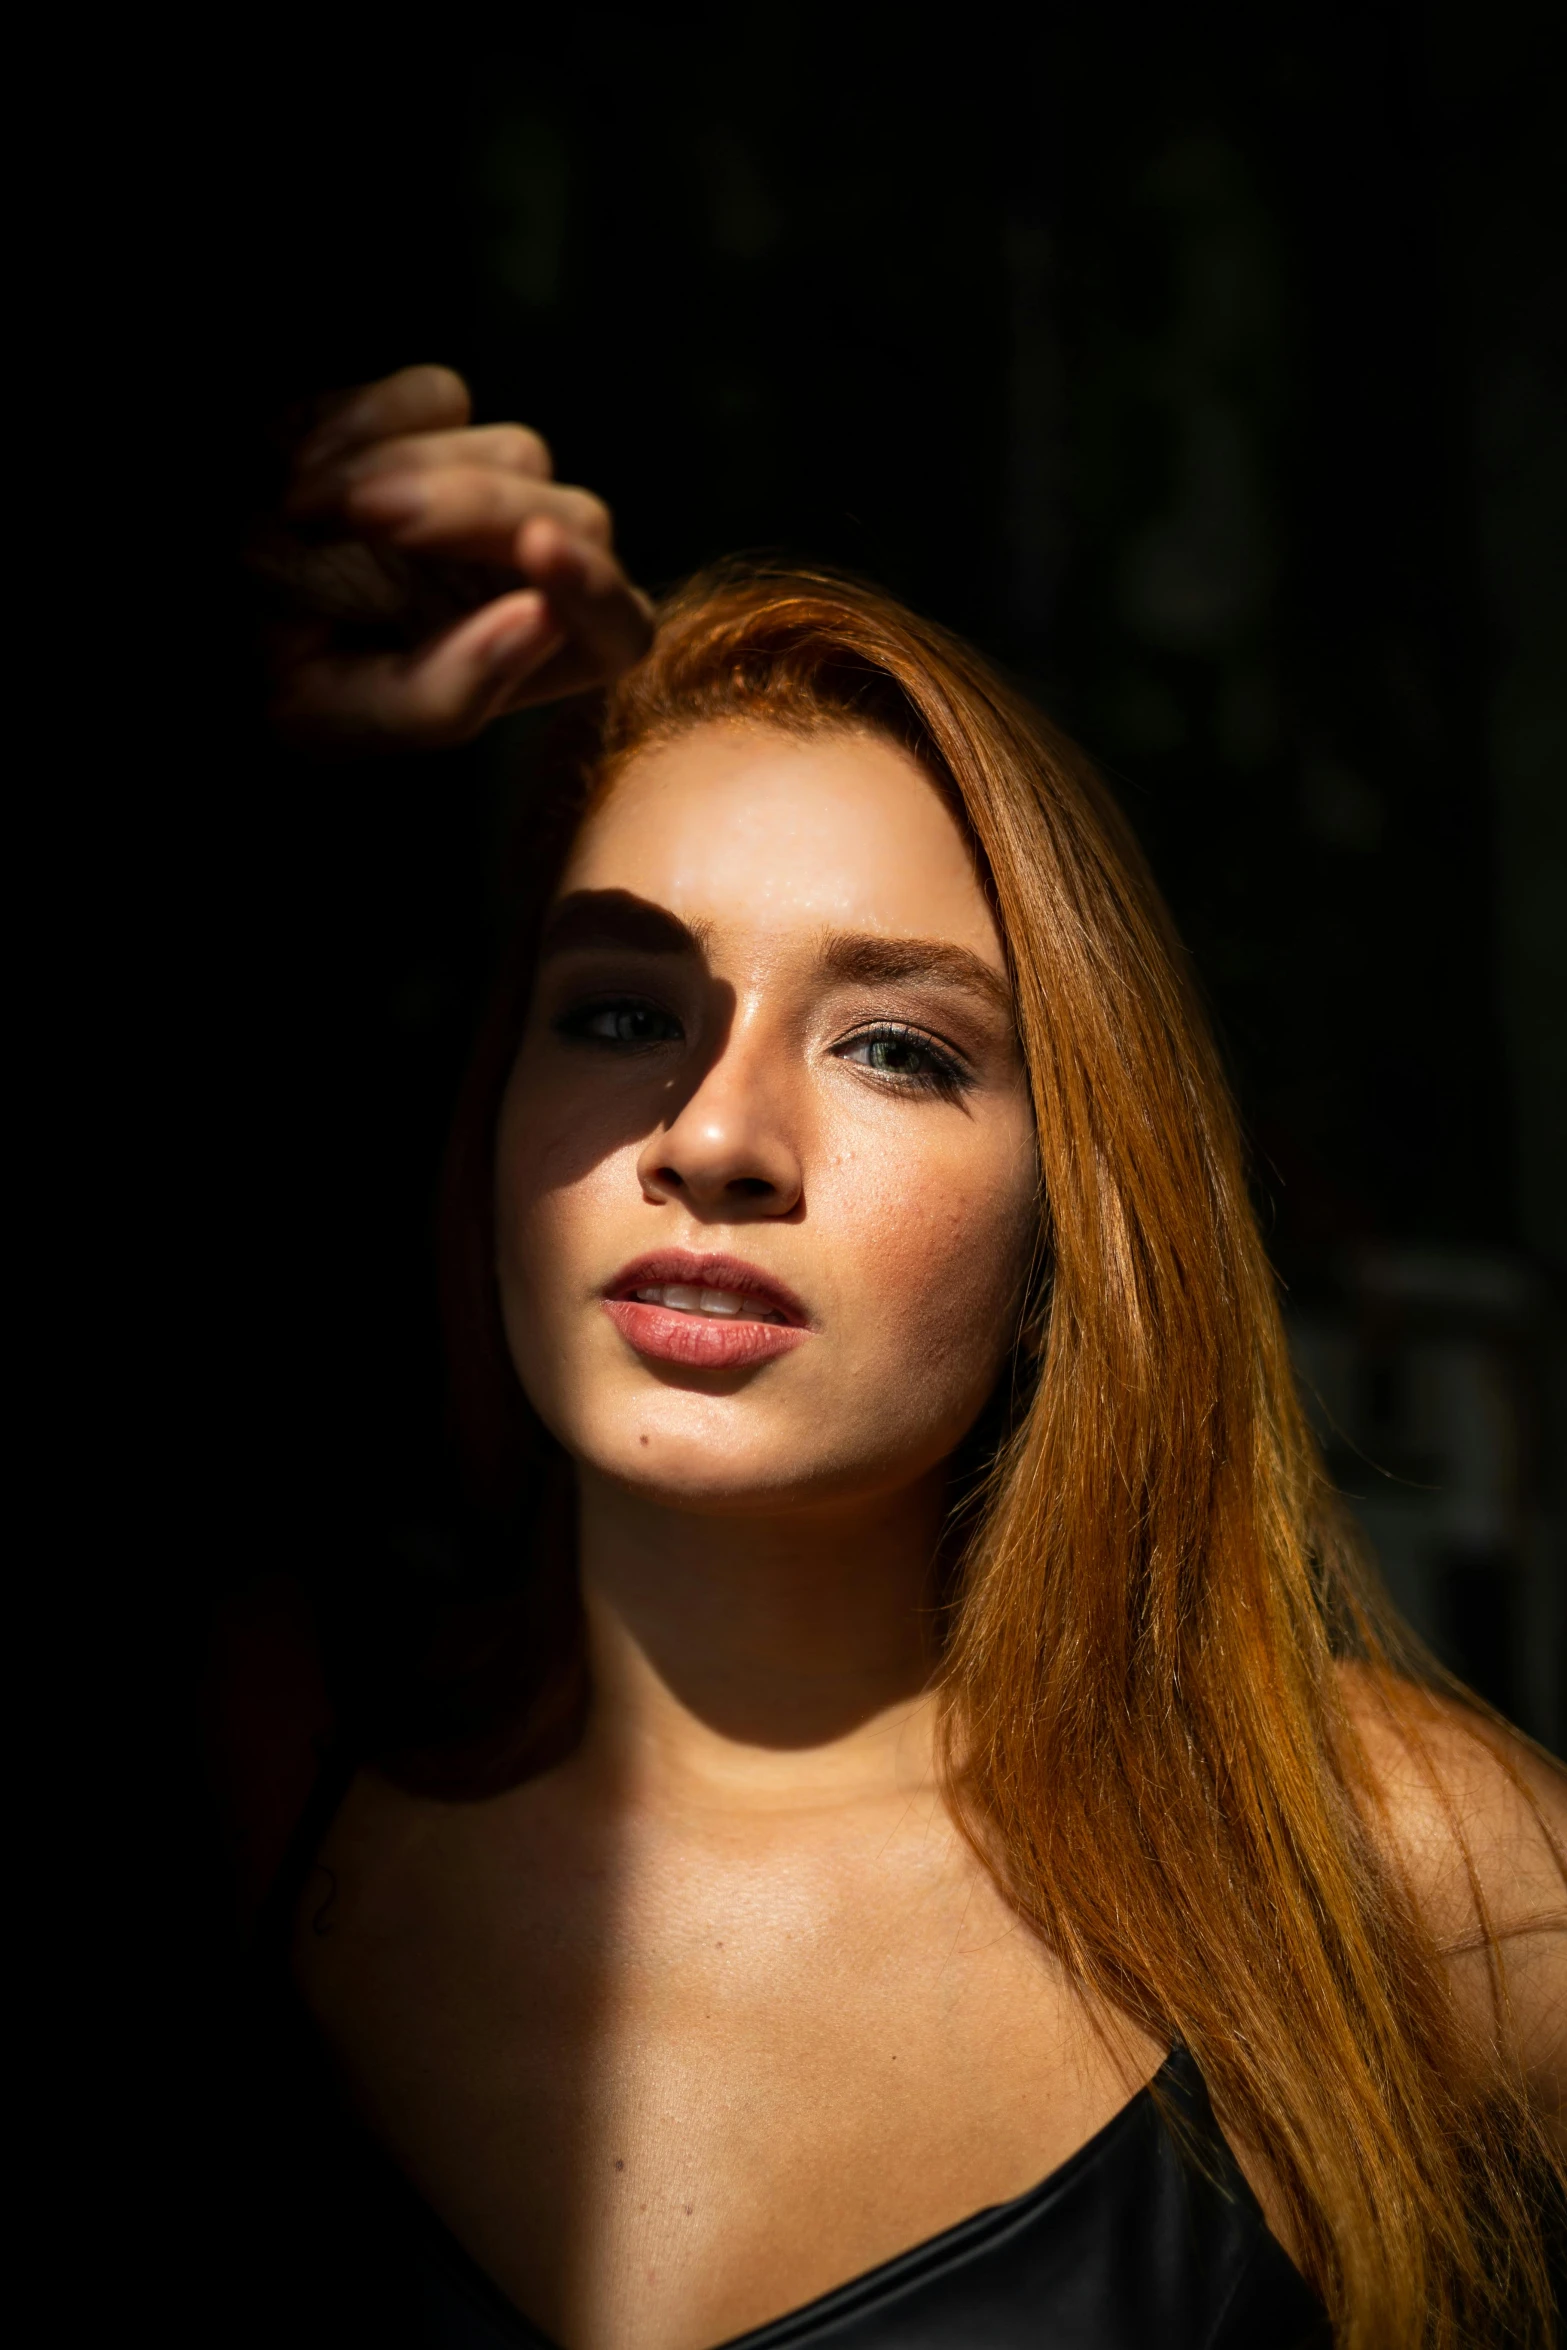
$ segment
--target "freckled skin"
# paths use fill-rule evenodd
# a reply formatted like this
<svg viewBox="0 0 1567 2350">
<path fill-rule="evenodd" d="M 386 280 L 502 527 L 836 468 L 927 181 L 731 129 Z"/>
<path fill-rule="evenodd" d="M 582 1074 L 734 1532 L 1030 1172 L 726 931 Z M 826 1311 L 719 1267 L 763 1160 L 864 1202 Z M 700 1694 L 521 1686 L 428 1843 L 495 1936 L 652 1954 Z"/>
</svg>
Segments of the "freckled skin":
<svg viewBox="0 0 1567 2350">
<path fill-rule="evenodd" d="M 961 833 L 925 776 L 878 737 L 797 738 L 733 725 L 700 729 L 632 763 L 583 830 L 564 887 L 626 893 L 700 929 L 704 951 L 683 967 L 596 973 L 669 1000 L 656 1051 L 604 1054 L 564 1036 L 555 1015 L 588 973 L 548 972 L 506 1099 L 497 1172 L 500 1288 L 519 1375 L 575 1462 L 590 1698 L 581 1744 L 553 1769 L 481 1802 L 424 1800 L 365 1769 L 332 1822 L 295 1918 L 294 1975 L 368 2128 L 496 2283 L 563 2350 L 695 2350 L 731 2339 L 1037 2180 L 1074 2152 L 1154 2070 L 1164 2050 L 1113 2014 L 1092 2017 L 953 1826 L 936 1772 L 927 1571 L 945 1506 L 941 1461 L 980 1408 L 1003 1355 L 1034 1216 L 1032 1130 L 1010 1024 L 927 983 L 828 985 L 817 949 L 824 929 L 943 941 L 1000 976 L 1004 958 Z M 290 508 L 396 537 L 400 564 L 428 552 L 474 557 L 473 466 L 487 467 L 489 552 L 531 580 L 404 660 L 321 654 L 313 628 L 275 680 L 277 721 L 309 739 L 458 740 L 499 709 L 603 680 L 642 652 L 650 616 L 608 555 L 608 516 L 554 484 L 537 436 L 467 431 L 467 391 L 443 369 L 418 368 L 361 390 L 302 445 Z M 1431 1705 L 1412 1755 L 1390 1694 L 1348 1667 L 1345 1699 L 1366 1740 L 1386 1832 L 1484 2049 L 1501 1988 L 1548 2128 L 1564 2110 L 1559 1870 L 1534 1805 L 1567 1841 L 1557 1781 L 1518 1746 L 1506 1770 L 1471 1722 Z M 809 1336 L 740 1377 L 655 1369 L 609 1323 L 600 1290 L 629 1256 L 669 1244 L 754 1259 L 806 1301 Z M 925 1024 L 965 1058 L 965 1085 L 945 1092 L 879 1078 L 844 1043 L 868 1017 Z M 391 481 L 412 466 L 422 482 L 418 544 L 401 532 L 357 462 Z M 1235 2147 L 1276 2229 L 1289 2223 L 1263 2149 Z M 1480 1893 L 1502 1941 L 1501 1977 L 1477 1938 Z M 514 634 L 497 703 L 496 620 Z"/>
<path fill-rule="evenodd" d="M 1022 1926 L 948 1815 L 936 1773 L 930 1571 L 947 1505 L 945 1463 L 983 1407 L 1009 1351 L 1036 1220 L 1035 1142 L 998 934 L 961 829 L 922 770 L 875 735 L 798 738 L 734 724 L 704 728 L 631 763 L 585 826 L 561 883 L 562 900 L 635 901 L 686 927 L 680 954 L 594 945 L 548 954 L 502 1110 L 496 1168 L 498 1283 L 518 1376 L 574 1463 L 591 1703 L 579 1748 L 540 1777 L 477 1804 L 426 1802 L 361 1773 L 321 1853 L 337 1887 L 330 1937 L 296 1934 L 298 1978 L 370 2126 L 500 2288 L 563 2350 L 694 2350 L 735 2337 L 1038 2180 L 1110 2118 L 1164 2053 L 1110 2017 L 1097 2035 L 1053 1958 Z M 670 1248 L 748 1261 L 800 1299 L 808 1333 L 776 1359 L 721 1373 L 645 1359 L 604 1311 L 604 1289 L 631 1259 Z M 634 1050 L 604 1004 L 650 1006 Z M 914 940 L 939 951 L 889 977 Z M 830 938 L 875 950 L 833 962 Z"/>
<path fill-rule="evenodd" d="M 1004 981 L 1002 945 L 963 836 L 935 786 L 904 753 L 877 737 L 844 735 L 803 742 L 759 727 L 710 726 L 632 762 L 583 831 L 560 891 L 631 891 L 705 933 L 705 964 L 676 974 L 608 955 L 585 959 L 628 985 L 657 979 L 689 1031 L 684 1043 L 617 1062 L 564 1042 L 552 1027 L 563 989 L 547 974 L 505 1099 L 497 1158 L 498 1264 L 508 1334 L 529 1397 L 571 1453 L 607 1475 L 710 1509 L 750 1506 L 760 1490 L 812 1499 L 911 1481 L 948 1455 L 982 1407 L 1014 1335 L 1017 1288 L 1035 1218 L 1035 1157 L 1024 1070 L 1009 1024 L 998 1013 L 917 979 L 873 986 L 823 978 L 817 950 L 825 930 L 944 940 L 975 953 Z M 786 1280 L 812 1311 L 811 1342 L 739 1379 L 651 1372 L 610 1326 L 598 1303 L 605 1283 L 637 1254 L 667 1246 L 729 1251 Z M 962 1044 L 971 1081 L 955 1101 L 898 1088 L 833 1050 L 857 1021 L 890 1013 Z M 598 1126 L 608 1146 L 584 1165 L 583 1135 Z M 586 970 L 558 975 L 571 988 L 595 980 Z"/>
</svg>

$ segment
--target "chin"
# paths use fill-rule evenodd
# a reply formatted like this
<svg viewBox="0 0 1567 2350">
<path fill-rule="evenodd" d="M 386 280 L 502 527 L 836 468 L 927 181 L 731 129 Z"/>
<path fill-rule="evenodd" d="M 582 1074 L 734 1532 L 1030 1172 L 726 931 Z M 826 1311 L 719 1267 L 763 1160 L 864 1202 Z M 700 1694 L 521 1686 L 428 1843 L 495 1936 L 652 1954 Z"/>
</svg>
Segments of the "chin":
<svg viewBox="0 0 1567 2350">
<path fill-rule="evenodd" d="M 867 1429 L 861 1446 L 839 1421 L 837 1442 L 823 1446 L 821 1421 L 808 1428 L 786 1424 L 744 1426 L 734 1408 L 723 1410 L 721 1400 L 685 1394 L 676 1399 L 667 1394 L 616 1413 L 613 1425 L 578 1432 L 566 1442 L 583 1467 L 650 1501 L 702 1516 L 761 1516 L 867 1503 L 914 1485 L 938 1466 L 951 1448 L 950 1438 L 889 1450 Z"/>
<path fill-rule="evenodd" d="M 590 1440 L 577 1451 L 584 1466 L 649 1498 L 703 1514 L 767 1513 L 793 1501 L 803 1503 L 834 1490 L 853 1490 L 859 1481 L 850 1463 L 812 1459 L 804 1445 L 753 1431 L 736 1431 L 732 1423 L 715 1428 L 704 1414 L 704 1423 L 682 1425 L 683 1415 L 645 1409 L 634 1417 L 629 1439 L 625 1422 L 598 1442 Z"/>
</svg>

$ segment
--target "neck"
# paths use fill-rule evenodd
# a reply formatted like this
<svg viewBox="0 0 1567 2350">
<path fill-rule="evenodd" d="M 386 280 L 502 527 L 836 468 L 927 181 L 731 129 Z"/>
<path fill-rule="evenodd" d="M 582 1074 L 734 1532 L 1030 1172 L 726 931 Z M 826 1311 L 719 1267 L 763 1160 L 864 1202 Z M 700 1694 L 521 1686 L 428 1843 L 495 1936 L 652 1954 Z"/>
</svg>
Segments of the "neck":
<svg viewBox="0 0 1567 2350">
<path fill-rule="evenodd" d="M 643 1800 L 706 1800 L 737 1805 L 848 1800 L 929 1777 L 933 1709 L 930 1687 L 935 1664 L 930 1580 L 946 1495 L 939 1476 L 894 1495 L 831 1512 L 742 1516 L 704 1516 L 659 1503 L 583 1470 L 580 1483 L 580 1554 L 593 1698 L 581 1757 Z"/>
</svg>

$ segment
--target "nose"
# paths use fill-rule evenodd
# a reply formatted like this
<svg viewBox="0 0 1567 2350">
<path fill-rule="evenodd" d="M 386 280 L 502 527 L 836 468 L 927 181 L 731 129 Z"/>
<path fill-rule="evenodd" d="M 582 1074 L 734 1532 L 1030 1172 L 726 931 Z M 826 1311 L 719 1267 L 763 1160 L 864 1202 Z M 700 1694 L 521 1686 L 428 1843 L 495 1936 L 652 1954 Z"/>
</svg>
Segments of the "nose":
<svg viewBox="0 0 1567 2350">
<path fill-rule="evenodd" d="M 759 1038 L 748 1045 L 733 1035 L 671 1122 L 651 1136 L 637 1162 L 644 1195 L 653 1200 L 679 1200 L 703 1215 L 716 1218 L 784 1216 L 793 1210 L 803 1195 L 803 1167 L 783 1092 L 777 1056 Z"/>
</svg>

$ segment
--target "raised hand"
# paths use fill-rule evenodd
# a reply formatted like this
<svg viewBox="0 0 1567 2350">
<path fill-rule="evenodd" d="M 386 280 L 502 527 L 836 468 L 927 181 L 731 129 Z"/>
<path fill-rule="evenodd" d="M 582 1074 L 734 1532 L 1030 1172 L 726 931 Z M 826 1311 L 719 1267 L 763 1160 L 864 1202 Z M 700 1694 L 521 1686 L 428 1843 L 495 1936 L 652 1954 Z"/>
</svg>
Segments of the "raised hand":
<svg viewBox="0 0 1567 2350">
<path fill-rule="evenodd" d="M 273 722 L 288 739 L 322 749 L 393 750 L 460 743 L 506 712 L 604 683 L 639 658 L 651 638 L 650 606 L 614 559 L 609 510 L 589 492 L 553 481 L 549 451 L 537 434 L 518 424 L 473 427 L 467 387 L 450 369 L 419 365 L 326 403 L 296 447 L 282 508 L 253 534 L 248 560 L 270 603 L 267 638 Z"/>
</svg>

